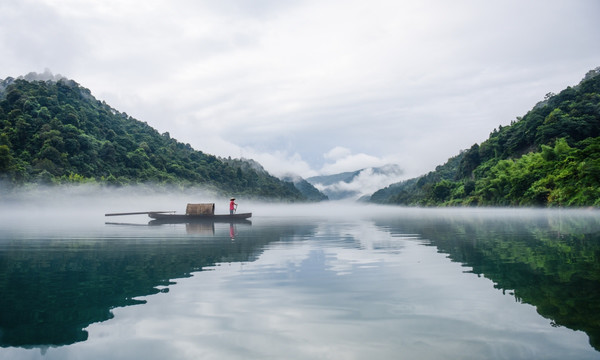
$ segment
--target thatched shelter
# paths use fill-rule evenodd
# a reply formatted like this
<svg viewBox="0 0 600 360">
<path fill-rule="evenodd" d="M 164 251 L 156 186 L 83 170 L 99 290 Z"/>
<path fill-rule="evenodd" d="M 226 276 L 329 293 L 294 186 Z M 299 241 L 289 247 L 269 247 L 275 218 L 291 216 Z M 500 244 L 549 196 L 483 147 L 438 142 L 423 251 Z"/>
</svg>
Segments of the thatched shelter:
<svg viewBox="0 0 600 360">
<path fill-rule="evenodd" d="M 188 202 L 186 209 L 186 215 L 214 215 L 215 204 L 213 203 L 197 204 L 189 204 Z"/>
</svg>

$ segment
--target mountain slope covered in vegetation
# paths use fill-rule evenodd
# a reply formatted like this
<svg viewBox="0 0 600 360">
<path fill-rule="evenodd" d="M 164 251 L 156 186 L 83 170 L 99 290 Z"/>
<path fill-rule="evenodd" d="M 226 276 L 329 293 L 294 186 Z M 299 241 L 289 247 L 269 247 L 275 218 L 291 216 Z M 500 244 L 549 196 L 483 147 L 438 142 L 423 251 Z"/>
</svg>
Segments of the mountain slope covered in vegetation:
<svg viewBox="0 0 600 360">
<path fill-rule="evenodd" d="M 600 67 L 587 73 L 584 78 L 577 86 L 569 87 L 558 94 L 550 94 L 524 116 L 511 124 L 494 130 L 486 141 L 474 145 L 422 177 L 394 184 L 371 195 L 371 202 L 408 205 L 472 205 L 507 206 L 600 206 L 600 75 Z"/>
<path fill-rule="evenodd" d="M 303 201 L 304 197 L 291 183 L 282 181 L 268 173 L 258 165 L 245 160 L 221 159 L 194 149 L 188 144 L 181 143 L 170 137 L 169 133 L 160 134 L 147 124 L 118 111 L 93 97 L 90 91 L 71 80 L 61 79 L 57 81 L 29 81 L 21 79 L 8 78 L 0 81 L 0 179 L 10 187 L 33 183 L 56 184 L 95 182 L 120 186 L 144 183 L 177 185 L 182 188 L 201 186 L 223 193 Z"/>
</svg>

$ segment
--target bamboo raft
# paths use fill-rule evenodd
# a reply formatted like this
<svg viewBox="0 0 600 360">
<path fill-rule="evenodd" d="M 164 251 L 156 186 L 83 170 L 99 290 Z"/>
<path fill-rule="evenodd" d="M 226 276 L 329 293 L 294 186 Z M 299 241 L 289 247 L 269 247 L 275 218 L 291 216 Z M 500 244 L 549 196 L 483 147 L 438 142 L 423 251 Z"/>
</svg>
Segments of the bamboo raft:
<svg viewBox="0 0 600 360">
<path fill-rule="evenodd" d="M 187 204 L 186 210 L 186 214 L 177 214 L 176 211 L 152 211 L 134 212 L 112 213 L 106 213 L 105 216 L 115 216 L 138 215 L 147 214 L 154 222 L 169 223 L 180 223 L 205 221 L 222 222 L 232 222 L 247 221 L 252 215 L 252 213 L 217 214 L 214 213 L 215 203 L 209 203 L 207 204 Z"/>
</svg>

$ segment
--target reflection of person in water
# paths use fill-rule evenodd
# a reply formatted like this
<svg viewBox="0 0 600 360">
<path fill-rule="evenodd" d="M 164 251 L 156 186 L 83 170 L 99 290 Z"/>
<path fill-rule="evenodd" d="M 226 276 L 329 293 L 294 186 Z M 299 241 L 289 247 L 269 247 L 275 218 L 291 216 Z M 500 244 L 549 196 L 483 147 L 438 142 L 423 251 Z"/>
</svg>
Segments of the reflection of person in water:
<svg viewBox="0 0 600 360">
<path fill-rule="evenodd" d="M 235 237 L 235 229 L 233 223 L 230 223 L 230 237 L 233 241 Z"/>
<path fill-rule="evenodd" d="M 230 200 L 230 216 L 231 214 L 232 216 L 237 209 L 237 205 L 239 205 L 235 203 L 235 198 L 232 197 Z"/>
</svg>

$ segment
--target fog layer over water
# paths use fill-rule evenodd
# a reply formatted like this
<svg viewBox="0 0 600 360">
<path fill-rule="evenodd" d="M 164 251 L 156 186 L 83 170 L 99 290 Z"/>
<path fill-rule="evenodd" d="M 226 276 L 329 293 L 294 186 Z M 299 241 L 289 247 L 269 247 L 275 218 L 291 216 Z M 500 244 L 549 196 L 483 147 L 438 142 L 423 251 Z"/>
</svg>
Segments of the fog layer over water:
<svg viewBox="0 0 600 360">
<path fill-rule="evenodd" d="M 298 359 L 442 359 L 595 359 L 600 347 L 600 289 L 600 217 L 597 210 L 483 208 L 421 209 L 339 202 L 293 204 L 237 199 L 239 212 L 253 212 L 251 223 L 171 224 L 150 227 L 147 215 L 104 217 L 105 213 L 170 210 L 183 214 L 187 203 L 215 202 L 217 213 L 228 213 L 228 199 L 200 191 L 159 193 L 143 188 L 105 190 L 88 186 L 57 190 L 46 190 L 3 197 L 0 203 L 0 359 L 139 358 L 158 359 L 252 359 L 275 358 Z"/>
<path fill-rule="evenodd" d="M 83 185 L 79 186 L 58 188 L 41 188 L 36 190 L 7 194 L 0 192 L 0 224 L 8 224 L 19 226 L 23 222 L 35 221 L 52 227 L 61 218 L 60 226 L 64 226 L 72 219 L 72 225 L 91 225 L 111 218 L 104 218 L 105 213 L 157 211 L 174 211 L 185 214 L 186 203 L 215 203 L 215 213 L 227 214 L 229 210 L 229 197 L 218 196 L 207 190 L 172 191 L 141 187 L 109 188 Z M 379 216 L 418 218 L 428 217 L 441 218 L 504 218 L 533 219 L 559 213 L 570 216 L 596 217 L 598 212 L 591 209 L 546 209 L 524 208 L 420 208 L 376 205 L 346 201 L 330 201 L 318 203 L 289 203 L 285 202 L 248 200 L 237 198 L 238 212 L 252 212 L 254 216 L 271 217 L 289 216 L 307 218 L 344 218 L 349 219 L 381 217 Z M 145 218 L 141 216 L 121 219 L 137 220 Z"/>
</svg>

